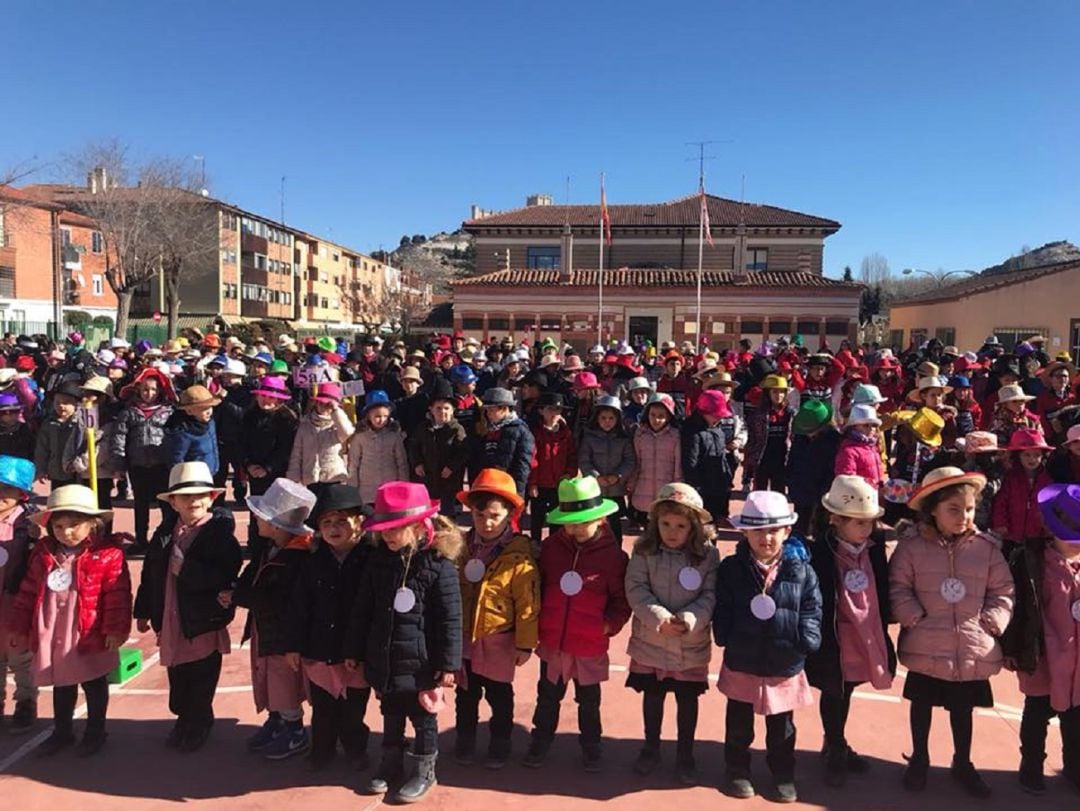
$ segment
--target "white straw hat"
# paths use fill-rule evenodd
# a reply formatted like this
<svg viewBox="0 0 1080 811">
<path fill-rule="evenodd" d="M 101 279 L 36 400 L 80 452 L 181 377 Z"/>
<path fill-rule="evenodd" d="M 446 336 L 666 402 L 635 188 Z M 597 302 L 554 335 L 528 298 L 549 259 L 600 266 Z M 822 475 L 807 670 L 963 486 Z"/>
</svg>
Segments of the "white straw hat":
<svg viewBox="0 0 1080 811">
<path fill-rule="evenodd" d="M 748 530 L 791 526 L 797 521 L 798 515 L 793 511 L 784 495 L 773 491 L 753 491 L 748 494 L 741 514 L 730 518 L 729 521 L 735 529 Z"/>
<path fill-rule="evenodd" d="M 1019 384 L 1008 384 L 1000 387 L 998 391 L 998 403 L 1005 403 L 1017 401 L 1030 401 L 1036 399 L 1035 397 L 1025 393 Z"/>
<path fill-rule="evenodd" d="M 104 521 L 112 520 L 113 511 L 98 508 L 97 498 L 89 487 L 77 484 L 71 484 L 59 487 L 50 492 L 45 509 L 27 516 L 30 521 L 41 526 L 46 526 L 54 513 L 59 512 L 72 512 L 99 518 Z"/>
<path fill-rule="evenodd" d="M 841 475 L 834 478 L 829 491 L 821 499 L 822 505 L 831 513 L 853 518 L 862 518 L 873 519 L 880 518 L 884 513 L 884 509 L 879 506 L 877 491 L 866 480 L 859 476 Z"/>
<path fill-rule="evenodd" d="M 852 406 L 845 424 L 848 425 L 854 425 L 867 424 L 876 426 L 880 426 L 882 422 L 878 416 L 875 408 L 872 405 L 862 404 Z"/>
<path fill-rule="evenodd" d="M 225 492 L 224 488 L 216 487 L 207 464 L 201 461 L 176 463 L 170 470 L 169 483 L 168 489 L 156 496 L 159 500 L 164 500 L 173 495 L 199 494 L 210 493 L 216 496 Z"/>
</svg>

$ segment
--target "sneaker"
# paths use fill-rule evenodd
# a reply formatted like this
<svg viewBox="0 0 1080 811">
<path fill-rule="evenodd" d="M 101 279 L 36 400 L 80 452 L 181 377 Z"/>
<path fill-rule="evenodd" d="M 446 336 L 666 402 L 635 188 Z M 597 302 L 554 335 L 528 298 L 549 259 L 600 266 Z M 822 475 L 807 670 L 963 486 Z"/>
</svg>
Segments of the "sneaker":
<svg viewBox="0 0 1080 811">
<path fill-rule="evenodd" d="M 284 723 L 278 716 L 273 716 L 268 718 L 257 732 L 248 738 L 247 743 L 247 748 L 249 752 L 260 752 L 267 748 L 278 734 L 284 729 Z"/>
<path fill-rule="evenodd" d="M 458 765 L 467 766 L 473 765 L 475 761 L 475 740 L 461 736 L 455 741 L 454 760 Z"/>
<path fill-rule="evenodd" d="M 509 752 L 501 750 L 493 751 L 489 751 L 484 762 L 484 768 L 490 770 L 497 771 L 505 767 L 509 759 Z"/>
<path fill-rule="evenodd" d="M 8 727 L 8 733 L 14 735 L 24 734 L 30 731 L 37 721 L 37 712 L 36 701 L 30 700 L 16 702 L 15 710 L 11 717 Z"/>
<path fill-rule="evenodd" d="M 872 768 L 871 760 L 857 753 L 849 747 L 847 751 L 846 768 L 849 773 L 854 774 L 867 774 Z"/>
<path fill-rule="evenodd" d="M 529 768 L 537 768 L 541 767 L 546 759 L 550 746 L 548 743 L 541 743 L 534 740 L 531 744 L 523 760 L 523 765 Z"/>
<path fill-rule="evenodd" d="M 80 757 L 89 757 L 98 753 L 104 746 L 108 736 L 105 730 L 87 730 L 76 748 L 76 754 Z"/>
<path fill-rule="evenodd" d="M 907 790 L 916 792 L 924 790 L 926 786 L 929 766 L 928 762 L 911 759 L 909 761 L 904 773 L 902 780 L 903 787 Z"/>
<path fill-rule="evenodd" d="M 777 782 L 775 786 L 776 794 L 776 801 L 780 803 L 793 803 L 797 801 L 798 797 L 796 787 L 793 781 L 789 781 Z"/>
<path fill-rule="evenodd" d="M 951 777 L 962 785 L 971 796 L 978 798 L 987 798 L 992 795 L 992 790 L 970 762 L 959 764 L 954 762 L 950 770 Z"/>
<path fill-rule="evenodd" d="M 175 749 L 180 747 L 183 741 L 185 734 L 185 727 L 181 721 L 177 719 L 165 740 L 165 747 Z"/>
<path fill-rule="evenodd" d="M 307 730 L 302 726 L 297 727 L 285 727 L 274 738 L 269 745 L 262 750 L 264 757 L 271 760 L 283 760 L 306 752 L 310 746 L 310 742 Z"/>
<path fill-rule="evenodd" d="M 661 759 L 659 749 L 649 746 L 642 747 L 642 749 L 632 767 L 632 771 L 639 776 L 646 776 L 653 772 L 655 768 L 659 765 Z"/>
<path fill-rule="evenodd" d="M 748 799 L 754 797 L 756 793 L 752 783 L 749 777 L 744 775 L 730 773 L 725 776 L 723 791 L 729 796 L 738 799 Z"/>
<path fill-rule="evenodd" d="M 1022 764 L 1019 771 L 1018 777 L 1021 788 L 1027 793 L 1038 796 L 1044 794 L 1046 790 L 1044 774 L 1041 764 L 1037 767 L 1032 768 Z"/>
<path fill-rule="evenodd" d="M 36 754 L 37 758 L 47 758 L 55 755 L 65 748 L 71 745 L 75 742 L 74 736 L 70 731 L 66 732 L 61 732 L 54 729 L 50 736 L 38 747 Z"/>
<path fill-rule="evenodd" d="M 585 772 L 590 773 L 597 773 L 602 771 L 603 765 L 602 754 L 599 749 L 590 749 L 583 752 L 583 767 Z"/>
<path fill-rule="evenodd" d="M 191 753 L 199 750 L 205 745 L 210 735 L 211 728 L 208 724 L 191 729 L 186 729 L 179 748 L 184 752 Z"/>
<path fill-rule="evenodd" d="M 676 776 L 679 783 L 684 786 L 694 786 L 698 784 L 698 778 L 695 759 L 691 756 L 679 756 L 676 765 Z"/>
</svg>

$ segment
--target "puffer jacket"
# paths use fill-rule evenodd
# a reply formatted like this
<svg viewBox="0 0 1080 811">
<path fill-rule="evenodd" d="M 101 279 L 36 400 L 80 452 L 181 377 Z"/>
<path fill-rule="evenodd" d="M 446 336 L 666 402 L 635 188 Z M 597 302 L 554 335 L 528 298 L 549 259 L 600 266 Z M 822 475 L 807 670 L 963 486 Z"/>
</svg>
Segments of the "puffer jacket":
<svg viewBox="0 0 1080 811">
<path fill-rule="evenodd" d="M 464 427 L 453 418 L 443 425 L 436 426 L 428 417 L 407 440 L 408 462 L 412 478 L 424 481 L 433 500 L 451 496 L 462 489 L 467 459 L 467 439 Z M 417 466 L 423 466 L 424 472 L 422 479 L 414 474 Z M 449 467 L 452 475 L 444 479 L 441 475 L 443 469 Z"/>
<path fill-rule="evenodd" d="M 512 413 L 510 417 L 497 424 L 488 424 L 484 432 L 480 433 L 476 442 L 470 474 L 473 478 L 484 468 L 495 468 L 509 473 L 514 480 L 519 495 L 524 495 L 532 466 L 535 449 L 534 439 L 532 433 L 525 422 Z M 477 427 L 484 425 L 484 420 L 480 420 Z"/>
<path fill-rule="evenodd" d="M 306 486 L 314 483 L 343 482 L 348 479 L 348 468 L 346 460 L 346 445 L 354 430 L 352 423 L 342 409 L 336 407 L 331 414 L 330 420 L 322 425 L 316 425 L 312 419 L 314 412 L 301 421 L 294 439 L 286 478 L 297 481 Z"/>
<path fill-rule="evenodd" d="M 249 609 L 242 638 L 242 643 L 256 636 L 258 644 L 257 656 L 281 655 L 290 650 L 287 644 L 288 607 L 295 583 L 304 564 L 311 554 L 311 538 L 306 536 L 298 536 L 282 549 L 266 543 L 260 550 L 256 558 L 250 562 L 241 574 L 234 591 L 233 604 Z"/>
<path fill-rule="evenodd" d="M 488 564 L 483 579 L 476 583 L 470 582 L 465 576 L 464 569 L 469 557 L 467 553 L 458 560 L 464 627 L 462 633 L 473 642 L 499 633 L 513 632 L 515 640 L 515 647 L 521 650 L 532 650 L 537 646 L 540 603 L 540 583 L 539 572 L 532 557 L 530 539 L 523 535 L 513 535 L 497 557 Z"/>
<path fill-rule="evenodd" d="M 1000 490 L 993 496 L 990 528 L 996 531 L 1004 530 L 1004 538 L 1014 542 L 1020 542 L 1026 539 L 1042 537 L 1046 535 L 1036 497 L 1040 489 L 1054 482 L 1045 468 L 1039 470 L 1033 480 L 1029 478 L 1027 472 L 1017 463 L 1004 474 Z"/>
<path fill-rule="evenodd" d="M 664 670 L 679 671 L 708 665 L 712 651 L 710 627 L 716 599 L 716 583 L 719 555 L 715 546 L 706 546 L 704 559 L 695 565 L 683 551 L 670 549 L 661 544 L 654 554 L 634 553 L 628 564 L 625 583 L 628 602 L 633 612 L 631 636 L 628 645 L 628 653 L 635 662 Z M 663 636 L 658 629 L 663 622 L 675 616 L 682 618 L 689 630 L 681 636 Z M 678 574 L 685 567 L 692 567 L 700 573 L 701 581 L 699 587 L 691 592 L 681 585 Z"/>
<path fill-rule="evenodd" d="M 344 641 L 363 570 L 375 547 L 360 542 L 340 561 L 327 543 L 316 541 L 313 551 L 302 563 L 289 600 L 286 618 L 286 646 L 288 651 L 298 652 L 305 658 L 332 664 L 343 662 Z"/>
<path fill-rule="evenodd" d="M 165 462 L 170 468 L 176 464 L 191 461 L 201 461 L 206 463 L 212 474 L 216 474 L 219 467 L 219 455 L 216 425 L 212 419 L 205 424 L 178 408 L 166 423 L 162 449 Z"/>
<path fill-rule="evenodd" d="M 718 424 L 697 433 L 691 441 L 683 465 L 684 481 L 696 488 L 701 495 L 707 509 L 718 500 L 722 499 L 730 490 L 733 473 L 729 466 L 725 434 Z"/>
<path fill-rule="evenodd" d="M 126 640 L 130 634 L 132 609 L 132 586 L 126 561 L 120 544 L 110 536 L 93 536 L 76 554 L 72 572 L 75 589 L 78 593 L 78 651 L 87 653 L 104 651 L 106 636 L 116 636 Z M 36 650 L 37 640 L 31 630 L 44 598 L 48 574 L 57 567 L 56 557 L 59 553 L 59 544 L 49 537 L 31 551 L 26 574 L 20 585 L 18 594 L 6 618 L 7 628 L 13 634 L 28 636 L 31 650 Z"/>
<path fill-rule="evenodd" d="M 242 463 L 245 467 L 260 466 L 267 470 L 267 475 L 258 479 L 250 478 L 253 494 L 263 494 L 274 479 L 284 476 L 288 469 L 292 446 L 298 425 L 296 413 L 288 406 L 284 405 L 270 411 L 265 410 L 256 405 L 246 412 L 242 421 L 241 447 Z"/>
<path fill-rule="evenodd" d="M 122 470 L 143 467 L 152 467 L 165 464 L 162 446 L 166 424 L 173 413 L 173 407 L 163 403 L 148 415 L 133 405 L 124 408 L 116 419 L 112 448 L 115 469 Z"/>
<path fill-rule="evenodd" d="M 746 539 L 739 542 L 734 554 L 721 561 L 716 580 L 716 605 L 713 617 L 713 636 L 717 645 L 724 648 L 725 665 L 736 671 L 758 676 L 787 677 L 796 675 L 803 670 L 806 656 L 818 650 L 821 640 L 821 596 L 816 574 L 808 562 L 790 553 L 787 544 L 769 595 L 776 603 L 776 612 L 770 620 L 758 620 L 750 611 L 751 600 L 761 593 L 761 585 Z"/>
<path fill-rule="evenodd" d="M 355 433 L 348 442 L 348 483 L 358 488 L 363 502 L 373 505 L 378 487 L 388 481 L 410 481 L 403 434 L 395 421 L 391 420 L 381 429 L 362 428 Z"/>
<path fill-rule="evenodd" d="M 1003 655 L 1013 661 L 1017 671 L 1034 674 L 1046 653 L 1043 614 L 1043 588 L 1045 555 L 1047 551 L 1045 543 L 1024 544 L 1014 550 L 1009 563 L 1016 590 L 1014 612 L 1007 627 L 1000 640 Z"/>
<path fill-rule="evenodd" d="M 872 444 L 861 441 L 857 438 L 846 435 L 841 441 L 835 458 L 833 471 L 835 476 L 844 475 L 859 476 L 876 489 L 882 485 L 885 479 L 884 468 L 878 446 L 876 442 Z"/>
<path fill-rule="evenodd" d="M 617 428 L 609 432 L 593 427 L 585 429 L 578 451 L 578 463 L 583 476 L 596 476 L 617 474 L 620 478 L 614 483 L 601 488 L 603 496 L 610 498 L 620 498 L 625 494 L 626 484 L 635 468 L 635 457 L 632 439 Z"/>
<path fill-rule="evenodd" d="M 35 447 L 34 462 L 37 476 L 57 480 L 70 480 L 76 478 L 76 472 L 71 465 L 72 457 L 67 454 L 70 442 L 80 428 L 76 416 L 65 422 L 53 416 L 45 421 L 39 430 Z"/>
<path fill-rule="evenodd" d="M 889 567 L 891 618 L 901 625 L 898 649 L 899 661 L 913 671 L 948 681 L 985 680 L 999 671 L 1002 664 L 1002 652 L 998 642 L 1011 617 L 1014 591 L 1013 579 L 997 542 L 989 534 L 973 533 L 952 544 L 945 544 L 933 528 L 914 526 L 901 533 Z M 955 604 L 947 603 L 941 593 L 941 585 L 948 576 L 960 579 L 966 588 L 964 598 Z"/>
<path fill-rule="evenodd" d="M 457 672 L 462 666 L 462 608 L 458 574 L 454 563 L 432 548 L 414 552 L 406 570 L 408 551 L 392 552 L 381 542 L 371 555 L 362 574 L 344 648 L 346 658 L 362 663 L 366 680 L 378 694 L 422 691 L 435 687 L 435 673 Z M 413 592 L 416 602 L 410 611 L 401 614 L 393 608 L 395 592 L 404 586 Z"/>
<path fill-rule="evenodd" d="M 572 431 L 566 422 L 559 416 L 554 430 L 539 424 L 532 429 L 535 443 L 535 456 L 534 465 L 529 476 L 528 485 L 540 488 L 556 488 L 562 479 L 575 476 L 578 469 L 577 450 Z"/>
<path fill-rule="evenodd" d="M 539 623 L 539 639 L 542 646 L 576 656 L 587 657 L 599 656 L 608 652 L 609 638 L 616 635 L 630 618 L 631 610 L 625 594 L 625 574 L 629 557 L 618 546 L 607 522 L 602 522 L 596 537 L 584 544 L 578 544 L 561 528 L 547 537 L 542 545 L 540 563 L 542 596 Z M 577 572 L 583 580 L 583 589 L 574 596 L 566 596 L 559 586 L 563 575 L 571 570 Z M 603 632 L 607 623 L 608 633 Z"/>
<path fill-rule="evenodd" d="M 668 423 L 660 432 L 656 432 L 646 424 L 641 424 L 634 433 L 633 442 L 635 465 L 628 486 L 632 493 L 631 500 L 633 508 L 646 513 L 656 495 L 665 484 L 682 481 L 681 442 L 679 432 Z"/>
</svg>

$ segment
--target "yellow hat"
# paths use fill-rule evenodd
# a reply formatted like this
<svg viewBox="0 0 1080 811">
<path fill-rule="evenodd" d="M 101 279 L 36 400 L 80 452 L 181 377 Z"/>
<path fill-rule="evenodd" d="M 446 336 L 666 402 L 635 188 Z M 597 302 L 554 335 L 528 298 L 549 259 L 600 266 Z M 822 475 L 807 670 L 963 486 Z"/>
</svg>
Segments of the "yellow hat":
<svg viewBox="0 0 1080 811">
<path fill-rule="evenodd" d="M 780 375 L 767 375 L 764 379 L 761 385 L 762 388 L 767 390 L 771 389 L 786 390 L 789 388 L 787 379 Z"/>
<path fill-rule="evenodd" d="M 905 423 L 920 442 L 932 447 L 939 447 L 942 443 L 942 432 L 945 425 L 944 419 L 934 410 L 927 408 L 921 408 L 913 413 Z"/>
</svg>

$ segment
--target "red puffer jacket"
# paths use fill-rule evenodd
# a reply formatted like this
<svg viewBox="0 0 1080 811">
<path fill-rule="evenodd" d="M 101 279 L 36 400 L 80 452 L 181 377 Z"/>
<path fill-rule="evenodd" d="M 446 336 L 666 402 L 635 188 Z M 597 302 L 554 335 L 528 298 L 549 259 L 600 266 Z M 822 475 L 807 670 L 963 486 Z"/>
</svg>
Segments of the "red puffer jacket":
<svg viewBox="0 0 1080 811">
<path fill-rule="evenodd" d="M 874 488 L 880 487 L 885 479 L 883 465 L 878 445 L 865 443 L 846 434 L 839 447 L 834 464 L 834 475 L 849 475 L 862 477 Z"/>
<path fill-rule="evenodd" d="M 559 418 L 557 430 L 550 430 L 542 425 L 537 426 L 532 429 L 535 441 L 535 452 L 532 469 L 529 476 L 528 485 L 543 488 L 555 488 L 562 479 L 575 476 L 578 470 L 577 451 L 572 431 L 563 419 Z"/>
<path fill-rule="evenodd" d="M 561 529 L 554 532 L 543 542 L 540 560 L 542 600 L 539 622 L 539 641 L 542 646 L 560 650 L 571 655 L 585 657 L 600 656 L 608 651 L 609 637 L 615 636 L 630 618 L 631 610 L 625 592 L 625 579 L 628 557 L 617 544 L 606 520 L 593 540 L 579 545 Z M 573 597 L 562 593 L 560 582 L 563 575 L 571 570 L 576 571 L 583 580 L 583 589 Z M 604 632 L 605 622 L 608 627 L 606 636 Z"/>
<path fill-rule="evenodd" d="M 1018 462 L 1004 476 L 1000 489 L 994 497 L 991 512 L 991 529 L 1004 531 L 1005 538 L 1011 541 L 1020 542 L 1026 539 L 1041 537 L 1046 534 L 1036 498 L 1037 493 L 1045 486 L 1054 482 L 1044 468 L 1040 469 L 1033 480 L 1028 477 L 1027 473 Z"/>
<path fill-rule="evenodd" d="M 118 636 L 126 640 L 130 634 L 133 597 L 128 567 L 120 545 L 110 537 L 94 536 L 78 553 L 73 565 L 73 576 L 78 594 L 79 652 L 104 651 L 106 636 Z M 34 621 L 45 594 L 47 577 L 56 566 L 57 542 L 50 538 L 40 542 L 31 555 L 26 573 L 7 619 L 8 630 L 14 634 L 29 636 L 30 649 L 35 651 L 37 643 L 31 633 Z"/>
</svg>

